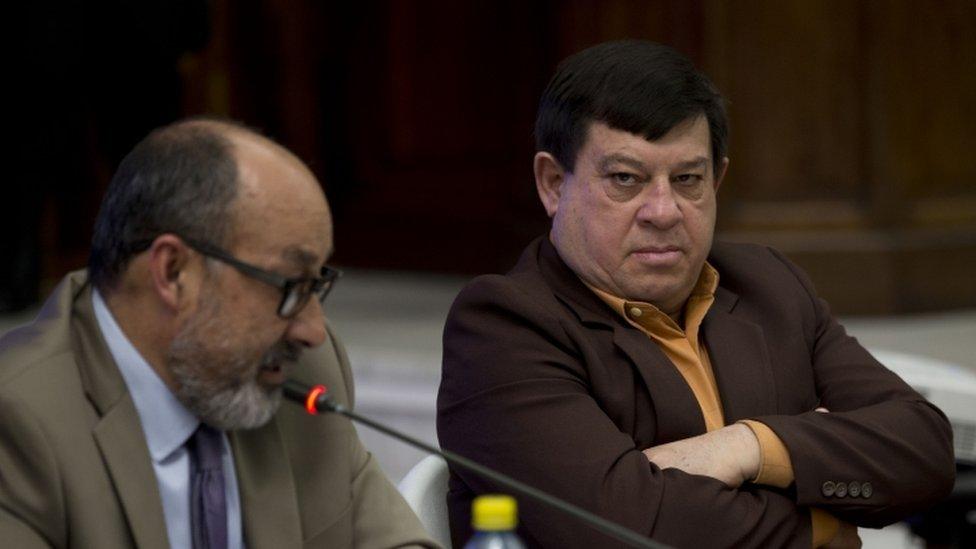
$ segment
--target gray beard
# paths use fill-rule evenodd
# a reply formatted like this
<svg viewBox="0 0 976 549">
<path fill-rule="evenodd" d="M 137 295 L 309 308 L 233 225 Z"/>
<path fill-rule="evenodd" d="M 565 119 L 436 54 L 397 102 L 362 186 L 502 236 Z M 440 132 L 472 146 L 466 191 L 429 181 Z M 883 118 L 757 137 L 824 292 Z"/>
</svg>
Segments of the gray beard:
<svg viewBox="0 0 976 549">
<path fill-rule="evenodd" d="M 201 304 L 200 311 L 187 324 L 175 338 L 169 349 L 167 364 L 177 387 L 175 395 L 184 406 L 204 423 L 221 430 L 252 429 L 262 426 L 273 417 L 281 402 L 281 388 L 266 389 L 256 381 L 260 365 L 292 359 L 288 350 L 282 350 L 280 344 L 271 349 L 260 360 L 233 343 L 227 332 L 225 323 L 218 318 L 219 306 L 213 298 L 208 302 Z"/>
<path fill-rule="evenodd" d="M 266 424 L 276 412 L 281 400 L 281 388 L 276 388 L 269 391 L 262 388 L 254 379 L 240 386 L 221 389 L 214 391 L 210 385 L 194 377 L 178 375 L 174 368 L 174 377 L 179 385 L 176 395 L 179 400 L 204 423 L 221 430 L 253 429 Z"/>
</svg>

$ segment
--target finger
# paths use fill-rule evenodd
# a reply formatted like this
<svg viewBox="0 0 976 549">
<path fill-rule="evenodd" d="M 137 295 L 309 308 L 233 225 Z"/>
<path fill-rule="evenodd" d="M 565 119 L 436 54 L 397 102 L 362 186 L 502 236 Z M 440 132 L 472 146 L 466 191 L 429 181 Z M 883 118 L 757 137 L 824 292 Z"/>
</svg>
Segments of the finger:
<svg viewBox="0 0 976 549">
<path fill-rule="evenodd" d="M 821 413 L 829 413 L 829 411 L 827 408 L 823 407 L 818 407 L 813 411 Z"/>
</svg>

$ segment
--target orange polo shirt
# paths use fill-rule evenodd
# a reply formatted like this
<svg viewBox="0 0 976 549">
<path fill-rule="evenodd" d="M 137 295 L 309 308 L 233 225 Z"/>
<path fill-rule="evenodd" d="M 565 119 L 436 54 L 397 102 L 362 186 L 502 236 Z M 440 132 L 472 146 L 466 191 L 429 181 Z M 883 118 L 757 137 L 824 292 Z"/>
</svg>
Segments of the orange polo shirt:
<svg viewBox="0 0 976 549">
<path fill-rule="evenodd" d="M 701 323 L 714 300 L 714 292 L 718 285 L 719 274 L 710 264 L 706 263 L 685 305 L 683 329 L 665 313 L 649 303 L 625 300 L 586 284 L 590 289 L 620 315 L 654 341 L 676 367 L 691 389 L 702 411 L 707 431 L 718 429 L 726 425 L 717 385 L 706 347 L 699 335 Z M 784 488 L 792 484 L 795 478 L 788 450 L 776 434 L 763 423 L 752 420 L 742 420 L 753 431 L 759 442 L 761 450 L 761 462 L 759 473 L 751 482 Z M 811 508 L 813 547 L 819 547 L 829 542 L 838 532 L 839 520 L 822 510 Z"/>
</svg>

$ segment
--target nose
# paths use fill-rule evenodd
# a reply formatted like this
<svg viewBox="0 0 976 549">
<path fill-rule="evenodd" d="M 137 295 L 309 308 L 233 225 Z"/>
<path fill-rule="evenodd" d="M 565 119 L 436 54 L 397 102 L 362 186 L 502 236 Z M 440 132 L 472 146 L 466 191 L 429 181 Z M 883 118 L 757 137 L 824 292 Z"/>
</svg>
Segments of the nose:
<svg viewBox="0 0 976 549">
<path fill-rule="evenodd" d="M 295 317 L 291 318 L 285 335 L 288 340 L 302 345 L 306 347 L 316 347 L 324 343 L 327 337 L 323 307 L 319 300 L 313 297 Z"/>
<path fill-rule="evenodd" d="M 649 224 L 659 229 L 669 229 L 681 221 L 683 215 L 674 190 L 669 181 L 665 180 L 656 180 L 647 185 L 642 194 L 640 207 L 637 213 L 637 220 L 643 224 Z"/>
</svg>

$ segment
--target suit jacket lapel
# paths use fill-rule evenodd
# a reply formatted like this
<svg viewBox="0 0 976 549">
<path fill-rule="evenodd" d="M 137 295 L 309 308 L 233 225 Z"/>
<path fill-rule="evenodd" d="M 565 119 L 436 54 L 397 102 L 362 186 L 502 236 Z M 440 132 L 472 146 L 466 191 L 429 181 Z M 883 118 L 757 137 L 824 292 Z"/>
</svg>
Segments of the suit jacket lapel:
<svg viewBox="0 0 976 549">
<path fill-rule="evenodd" d="M 242 521 L 244 526 L 244 537 L 249 548 L 254 549 L 302 546 L 302 528 L 297 495 L 289 460 L 275 419 L 259 429 L 229 433 L 234 455 L 241 500 Z M 328 497 L 327 493 L 318 497 Z"/>
<path fill-rule="evenodd" d="M 770 362 L 766 349 L 765 336 L 761 327 L 753 322 L 737 317 L 733 312 L 739 296 L 720 286 L 716 291 L 715 302 L 703 321 L 702 332 L 718 386 L 726 424 L 745 418 L 774 413 L 776 409 L 776 390 Z"/>
<path fill-rule="evenodd" d="M 89 398 L 101 416 L 92 433 L 113 482 L 136 545 L 149 548 L 169 548 L 164 516 L 156 478 L 138 414 L 127 390 L 123 378 L 112 358 L 97 326 L 91 300 L 91 289 L 82 273 L 73 273 L 67 280 L 61 296 L 65 318 L 70 314 L 72 344 L 82 381 Z"/>
<path fill-rule="evenodd" d="M 701 409 L 691 389 L 680 373 L 659 347 L 640 331 L 627 323 L 581 282 L 577 276 L 562 262 L 553 246 L 545 239 L 539 243 L 539 261 L 540 269 L 559 299 L 575 312 L 583 324 L 593 327 L 613 330 L 613 342 L 633 363 L 650 394 L 656 416 L 655 445 L 700 434 L 706 430 Z"/>
<path fill-rule="evenodd" d="M 705 424 L 701 409 L 692 391 L 673 363 L 669 360 L 660 348 L 644 334 L 635 328 L 620 326 L 614 331 L 614 342 L 633 362 L 642 378 L 654 404 L 657 423 L 654 444 L 661 444 L 694 436 L 705 432 Z"/>
<path fill-rule="evenodd" d="M 113 481 L 137 547 L 169 547 L 163 510 L 157 486 L 157 482 L 135 407 L 127 393 L 124 398 L 103 417 L 94 430 L 94 436 Z"/>
</svg>

